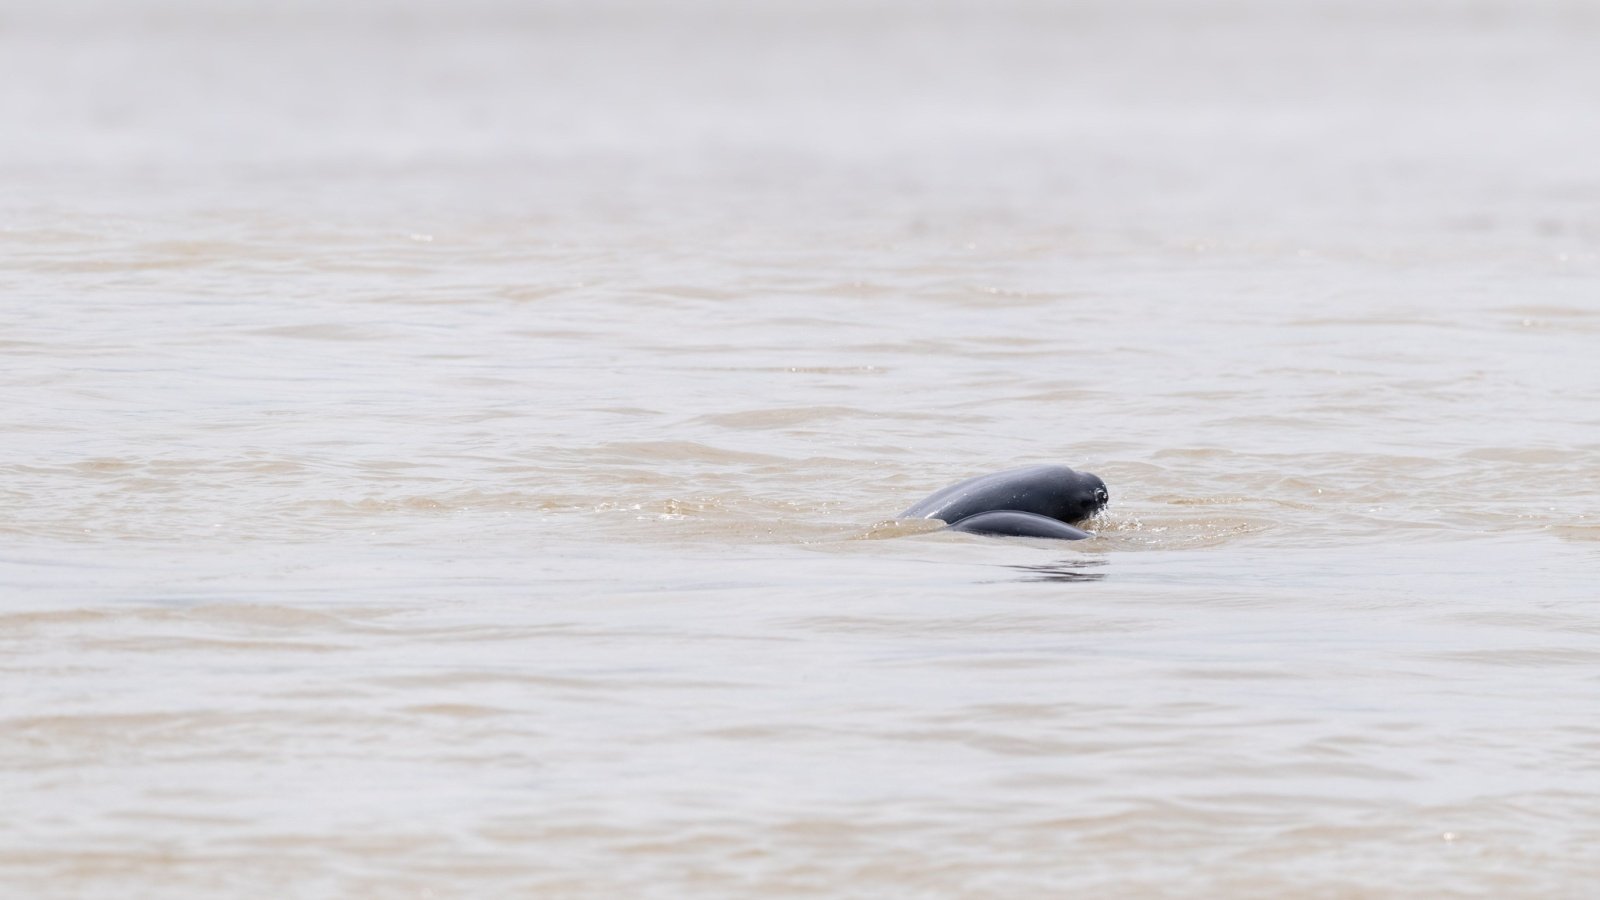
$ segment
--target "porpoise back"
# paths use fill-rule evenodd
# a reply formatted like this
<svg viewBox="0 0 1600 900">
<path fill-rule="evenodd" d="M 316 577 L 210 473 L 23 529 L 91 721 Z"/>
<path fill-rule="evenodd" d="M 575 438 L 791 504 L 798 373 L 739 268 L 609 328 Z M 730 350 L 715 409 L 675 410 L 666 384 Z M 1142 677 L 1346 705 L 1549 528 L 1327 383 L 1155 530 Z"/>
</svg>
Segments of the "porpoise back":
<svg viewBox="0 0 1600 900">
<path fill-rule="evenodd" d="M 1040 465 L 974 477 L 937 491 L 904 512 L 901 518 L 931 518 L 953 524 L 980 513 L 1007 510 L 1033 514 L 1068 523 L 1081 522 L 1105 505 L 1109 497 L 1105 484 L 1098 476 L 1059 465 Z"/>
<path fill-rule="evenodd" d="M 1073 525 L 1037 514 L 1012 510 L 1001 510 L 981 513 L 964 518 L 948 526 L 948 530 L 974 534 L 996 536 L 1044 538 L 1066 540 L 1081 540 L 1093 537 L 1093 535 Z"/>
</svg>

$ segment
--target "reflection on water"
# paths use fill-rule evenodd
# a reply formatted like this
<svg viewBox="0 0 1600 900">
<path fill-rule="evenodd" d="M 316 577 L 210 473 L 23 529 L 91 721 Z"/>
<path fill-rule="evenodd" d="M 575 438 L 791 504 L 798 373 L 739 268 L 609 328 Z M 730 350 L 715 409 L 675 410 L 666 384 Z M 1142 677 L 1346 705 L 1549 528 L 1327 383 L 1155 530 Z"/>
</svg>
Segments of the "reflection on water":
<svg viewBox="0 0 1600 900">
<path fill-rule="evenodd" d="M 1088 570 L 1107 567 L 1109 560 L 1105 558 L 1068 558 L 1056 563 L 1038 564 L 1011 564 L 1006 567 L 1023 573 L 1023 577 L 1014 580 L 1025 582 L 1083 582 L 1104 580 L 1109 573 Z"/>
</svg>

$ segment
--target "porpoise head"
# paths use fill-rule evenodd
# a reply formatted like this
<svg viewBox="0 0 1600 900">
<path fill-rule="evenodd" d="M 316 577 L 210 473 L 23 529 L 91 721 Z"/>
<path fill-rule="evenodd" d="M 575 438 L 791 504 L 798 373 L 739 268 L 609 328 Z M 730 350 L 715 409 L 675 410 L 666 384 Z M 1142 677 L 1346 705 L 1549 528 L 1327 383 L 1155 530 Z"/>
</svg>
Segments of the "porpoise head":
<svg viewBox="0 0 1600 900">
<path fill-rule="evenodd" d="M 1077 522 L 1087 519 L 1106 506 L 1109 501 L 1109 492 L 1105 483 L 1101 478 L 1091 473 L 1083 472 L 1074 472 L 1074 483 L 1068 497 L 1066 514 L 1061 516 L 1064 521 Z"/>
</svg>

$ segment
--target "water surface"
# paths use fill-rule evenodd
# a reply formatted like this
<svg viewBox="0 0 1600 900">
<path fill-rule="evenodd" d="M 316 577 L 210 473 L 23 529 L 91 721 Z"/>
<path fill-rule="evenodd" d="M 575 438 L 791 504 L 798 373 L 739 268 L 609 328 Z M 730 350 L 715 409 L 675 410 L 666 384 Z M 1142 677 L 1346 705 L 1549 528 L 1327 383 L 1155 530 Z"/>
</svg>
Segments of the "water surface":
<svg viewBox="0 0 1600 900">
<path fill-rule="evenodd" d="M 764 4 L 237 4 L 81 2 L 15 8 L 0 23 L 0 393 L 0 647 L 8 688 L 0 714 L 0 885 L 24 896 L 553 896 L 1584 895 L 1600 872 L 1600 604 L 1600 413 L 1596 413 L 1600 191 L 1594 11 L 1567 4 Z M 1007 541 L 933 532 L 891 517 L 931 490 L 976 473 L 1049 461 L 1103 475 L 1114 499 L 1087 543 Z"/>
</svg>

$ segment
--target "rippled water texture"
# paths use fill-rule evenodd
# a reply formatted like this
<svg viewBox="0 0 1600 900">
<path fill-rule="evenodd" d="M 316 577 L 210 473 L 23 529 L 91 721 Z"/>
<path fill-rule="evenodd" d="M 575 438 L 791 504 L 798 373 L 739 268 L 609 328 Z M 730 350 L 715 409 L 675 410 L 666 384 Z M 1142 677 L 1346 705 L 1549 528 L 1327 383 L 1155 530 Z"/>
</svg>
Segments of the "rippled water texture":
<svg viewBox="0 0 1600 900">
<path fill-rule="evenodd" d="M 22 897 L 1587 896 L 1600 876 L 1600 517 L 1600 257 L 1600 15 L 1583 3 L 711 3 L 74 2 L 0 9 L 0 634 L 0 894 Z M 1113 495 L 1089 542 L 1055 543 L 946 534 L 892 516 L 935 488 L 977 473 L 1051 461 L 1100 473 Z"/>
</svg>

